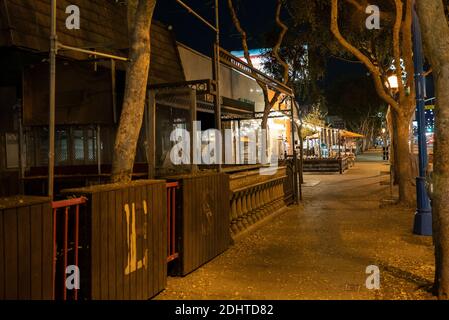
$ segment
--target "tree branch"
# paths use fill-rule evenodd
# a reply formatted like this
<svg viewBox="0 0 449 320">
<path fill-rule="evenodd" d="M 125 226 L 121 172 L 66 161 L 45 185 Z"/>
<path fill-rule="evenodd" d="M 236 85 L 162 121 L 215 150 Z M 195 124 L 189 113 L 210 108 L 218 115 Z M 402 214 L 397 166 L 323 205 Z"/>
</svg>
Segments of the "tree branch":
<svg viewBox="0 0 449 320">
<path fill-rule="evenodd" d="M 401 31 L 402 20 L 403 12 L 403 7 L 402 0 L 394 0 L 395 4 L 396 12 L 396 17 L 393 29 L 393 53 L 395 61 L 396 74 L 398 81 L 398 86 L 399 92 L 401 99 L 405 97 L 404 86 L 402 79 L 401 53 L 400 37 Z"/>
<path fill-rule="evenodd" d="M 407 79 L 406 83 L 407 87 L 410 87 L 410 91 L 412 94 L 408 97 L 411 101 L 415 99 L 414 92 L 414 75 L 415 71 L 413 57 L 412 20 L 413 22 L 413 0 L 406 0 L 406 11 L 405 20 L 403 24 L 402 30 L 403 52 L 402 54 L 404 59 L 407 75 Z"/>
<path fill-rule="evenodd" d="M 347 51 L 351 53 L 365 65 L 371 73 L 373 77 L 374 82 L 376 91 L 383 100 L 390 105 L 396 110 L 399 111 L 399 106 L 396 100 L 385 90 L 385 86 L 382 82 L 382 76 L 378 68 L 372 62 L 372 61 L 346 40 L 342 35 L 339 28 L 338 23 L 338 0 L 332 0 L 331 23 L 331 31 L 338 41 Z"/>
<path fill-rule="evenodd" d="M 355 0 L 344 0 L 348 3 L 352 5 L 358 10 L 364 12 L 366 7 L 365 7 L 359 3 Z"/>
<path fill-rule="evenodd" d="M 274 47 L 273 48 L 273 54 L 277 61 L 282 65 L 284 69 L 283 78 L 282 80 L 284 84 L 288 83 L 289 77 L 289 69 L 290 69 L 288 64 L 285 60 L 281 58 L 279 52 L 285 36 L 288 31 L 288 27 L 282 22 L 280 17 L 281 13 L 282 3 L 283 0 L 278 0 L 277 2 L 276 15 L 276 24 L 281 28 L 281 32 L 279 34 L 278 39 Z"/>
<path fill-rule="evenodd" d="M 281 29 L 277 42 L 273 49 L 273 54 L 276 59 L 284 68 L 284 76 L 283 83 L 288 83 L 289 67 L 288 63 L 281 59 L 279 52 L 281 46 L 284 38 L 289 28 L 281 21 L 280 16 L 282 5 L 282 0 L 278 0 L 276 12 L 276 23 Z M 247 41 L 247 35 L 241 24 L 236 11 L 233 5 L 233 0 L 228 0 L 228 5 L 232 20 L 234 25 L 241 36 L 243 50 L 245 58 L 250 66 L 254 67 L 249 53 L 249 47 Z M 255 77 L 256 81 L 261 88 L 264 96 L 264 100 L 265 104 L 264 109 L 264 113 L 262 121 L 262 128 L 265 129 L 266 127 L 268 116 L 271 110 L 280 97 L 280 92 L 276 92 L 271 100 L 269 98 L 269 93 L 266 84 L 259 80 Z"/>
</svg>

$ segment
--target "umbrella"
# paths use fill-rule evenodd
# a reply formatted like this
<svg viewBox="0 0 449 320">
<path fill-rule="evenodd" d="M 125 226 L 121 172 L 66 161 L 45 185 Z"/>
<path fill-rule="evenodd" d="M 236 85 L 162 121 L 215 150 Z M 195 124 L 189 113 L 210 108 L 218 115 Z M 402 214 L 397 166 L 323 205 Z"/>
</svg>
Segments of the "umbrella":
<svg viewBox="0 0 449 320">
<path fill-rule="evenodd" d="M 341 130 L 343 131 L 340 131 L 340 136 L 344 138 L 364 138 L 365 136 L 360 134 L 345 130 Z"/>
</svg>

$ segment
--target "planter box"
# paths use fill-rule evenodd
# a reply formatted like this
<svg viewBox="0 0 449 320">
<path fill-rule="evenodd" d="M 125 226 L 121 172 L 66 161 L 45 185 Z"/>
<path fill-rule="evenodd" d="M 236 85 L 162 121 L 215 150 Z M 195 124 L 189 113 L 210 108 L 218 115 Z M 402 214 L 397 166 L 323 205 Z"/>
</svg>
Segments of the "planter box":
<svg viewBox="0 0 449 320">
<path fill-rule="evenodd" d="M 142 180 L 126 184 L 117 184 L 105 185 L 62 191 L 68 196 L 83 196 L 88 199 L 86 208 L 80 213 L 80 236 L 82 248 L 80 252 L 81 293 L 81 299 L 106 300 L 147 300 L 165 289 L 167 273 L 167 247 L 166 186 L 165 181 L 152 181 Z"/>
<path fill-rule="evenodd" d="M 343 157 L 338 159 L 308 159 L 304 160 L 303 165 L 303 172 L 336 172 L 343 173 L 349 169 L 348 161 L 348 157 Z"/>
<path fill-rule="evenodd" d="M 33 197 L 28 196 L 0 199 L 0 300 L 49 300 L 53 298 L 53 278 L 52 267 L 53 245 L 53 222 L 51 204 L 49 198 Z"/>
<path fill-rule="evenodd" d="M 170 178 L 170 180 L 178 181 L 180 185 L 177 202 L 178 203 L 176 225 L 177 223 L 177 245 L 180 258 L 174 261 L 174 266 L 172 270 L 172 275 L 186 275 L 222 253 L 229 248 L 231 242 L 230 227 L 229 177 L 225 174 L 221 173 L 206 173 L 204 174 L 179 176 Z"/>
</svg>

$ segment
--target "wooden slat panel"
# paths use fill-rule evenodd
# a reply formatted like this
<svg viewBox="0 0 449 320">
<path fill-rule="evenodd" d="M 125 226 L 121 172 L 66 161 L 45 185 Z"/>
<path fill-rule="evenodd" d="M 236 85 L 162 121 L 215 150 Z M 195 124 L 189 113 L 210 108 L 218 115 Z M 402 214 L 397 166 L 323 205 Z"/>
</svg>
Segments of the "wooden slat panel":
<svg viewBox="0 0 449 320">
<path fill-rule="evenodd" d="M 6 287 L 5 280 L 6 277 L 5 272 L 5 263 L 6 259 L 5 254 L 5 240 L 4 235 L 5 237 L 4 220 L 4 211 L 0 209 L 0 263 L 0 299 L 3 300 L 5 299 L 5 285 Z"/>
<path fill-rule="evenodd" d="M 126 300 L 131 299 L 149 299 L 165 288 L 167 275 L 166 264 L 167 237 L 166 204 L 166 189 L 165 182 L 141 182 L 126 185 L 122 188 L 112 185 L 98 186 L 77 190 L 67 190 L 66 193 L 87 195 L 92 206 L 92 217 L 99 216 L 97 225 L 93 230 L 93 234 L 97 234 L 91 241 L 98 241 L 96 246 L 101 248 L 99 252 L 99 271 L 95 276 L 101 280 L 92 279 L 92 283 L 100 282 L 101 293 L 103 295 L 105 278 L 103 269 L 109 270 L 108 281 L 113 281 L 116 287 L 107 286 L 109 299 L 118 298 Z M 128 275 L 125 275 L 125 269 L 128 263 L 128 232 L 131 233 L 133 220 L 133 203 L 135 210 L 135 222 L 137 241 L 137 263 L 144 259 L 146 250 L 148 250 L 146 265 L 139 267 Z M 129 230 L 125 216 L 125 204 L 129 204 L 130 212 L 130 223 Z M 148 215 L 144 214 L 143 200 L 146 199 Z M 111 294 L 114 289 L 117 295 Z M 105 231 L 108 235 L 105 241 Z M 115 279 L 110 275 L 115 273 Z M 105 265 L 104 261 L 110 263 Z M 92 248 L 96 247 L 92 243 Z"/>
<path fill-rule="evenodd" d="M 167 249 L 168 241 L 168 232 L 167 213 L 166 215 L 167 210 L 163 210 L 162 203 L 163 202 L 159 201 L 155 203 L 157 207 L 158 216 L 160 217 L 159 230 L 161 238 L 160 237 L 159 256 L 158 263 L 160 267 L 159 276 L 158 274 L 159 282 L 159 287 L 157 293 L 158 293 L 164 289 L 166 285 L 167 265 L 166 261 L 168 248 Z M 166 196 L 164 198 L 164 194 L 166 195 L 166 191 L 164 186 L 160 187 L 155 187 L 155 193 L 166 203 Z"/>
<path fill-rule="evenodd" d="M 191 213 L 194 218 L 194 227 L 198 228 L 199 232 L 196 232 L 194 237 L 195 241 L 195 258 L 193 267 L 200 264 L 205 258 L 205 252 L 207 248 L 206 242 L 202 243 L 200 242 L 204 237 L 205 228 L 207 223 L 206 218 L 202 207 L 206 205 L 202 202 L 208 198 L 204 196 L 211 191 L 212 186 L 208 186 L 208 189 L 201 189 L 203 188 L 202 184 L 204 180 L 202 179 L 192 179 L 192 187 L 197 188 L 194 190 L 203 190 L 202 193 L 197 192 L 194 194 L 195 204 L 194 209 Z M 203 239 L 206 240 L 212 240 L 210 239 Z"/>
<path fill-rule="evenodd" d="M 141 291 L 142 292 L 141 299 L 149 299 L 150 292 L 149 291 L 149 285 L 148 281 L 149 277 L 149 273 L 151 272 L 148 267 L 149 260 L 148 259 L 148 250 L 151 246 L 151 242 L 148 239 L 148 224 L 151 223 L 149 217 L 149 213 L 151 210 L 151 203 L 148 198 L 147 187 L 149 186 L 143 186 L 139 188 L 140 192 L 140 197 L 142 201 L 145 201 L 147 210 L 147 213 L 143 212 L 143 216 L 141 228 L 142 232 L 141 243 L 142 249 L 141 249 L 144 255 L 144 259 L 147 252 L 144 270 L 142 274 L 142 286 Z M 141 209 L 144 210 L 144 208 Z"/>
<path fill-rule="evenodd" d="M 109 300 L 113 300 L 117 299 L 116 290 L 117 283 L 116 270 L 116 247 L 115 240 L 116 242 L 115 213 L 115 195 L 120 191 L 111 191 L 104 194 L 109 198 L 107 199 L 108 205 L 108 211 L 104 210 L 107 215 L 107 222 L 108 241 L 107 245 L 108 251 L 108 282 Z"/>
<path fill-rule="evenodd" d="M 130 274 L 129 280 L 130 282 L 130 299 L 135 300 L 137 299 L 137 290 L 136 292 L 137 284 L 137 278 L 136 271 L 135 271 Z M 136 200 L 135 195 L 135 188 L 131 187 L 129 189 L 129 195 L 130 215 L 130 228 L 132 228 L 132 224 L 136 222 L 133 221 L 134 218 L 132 213 L 133 209 L 133 203 L 135 207 Z"/>
<path fill-rule="evenodd" d="M 181 221 L 182 225 L 182 244 L 180 250 L 181 258 L 177 263 L 182 266 L 177 269 L 183 275 L 188 274 L 226 250 L 230 244 L 229 215 L 230 208 L 229 199 L 229 178 L 224 174 L 210 174 L 202 176 L 180 178 L 182 188 L 183 204 Z"/>
<path fill-rule="evenodd" d="M 48 199 L 23 197 L 22 202 L 4 199 L 9 205 L 7 210 L 0 210 L 0 293 L 0 299 L 15 299 L 26 300 L 51 299 L 53 291 L 52 274 L 52 260 L 53 252 L 52 247 L 53 241 L 51 209 Z M 14 201 L 18 207 L 12 206 Z"/>
<path fill-rule="evenodd" d="M 143 254 L 144 250 L 142 248 L 144 244 L 143 233 L 143 226 L 144 216 L 142 200 L 141 191 L 141 187 L 139 186 L 134 188 L 135 192 L 135 207 L 136 213 L 135 217 L 136 219 L 135 223 L 136 229 L 136 251 L 137 263 L 144 258 Z M 137 265 L 136 278 L 136 300 L 143 300 L 142 285 L 143 277 L 143 273 L 145 273 L 145 268 L 138 269 L 140 268 Z"/>
<path fill-rule="evenodd" d="M 155 204 L 158 200 L 155 192 L 152 192 L 152 201 L 151 205 L 153 218 L 153 230 L 152 234 L 153 250 L 152 272 L 153 276 L 153 292 L 157 292 L 160 286 L 159 283 L 159 276 L 158 278 L 159 268 L 158 260 L 159 254 L 159 234 L 158 230 L 161 225 L 159 222 L 159 217 L 158 212 L 154 210 Z"/>
<path fill-rule="evenodd" d="M 127 238 L 129 230 L 129 228 L 126 222 L 125 216 L 125 212 L 124 210 L 125 204 L 128 204 L 131 211 L 131 207 L 129 193 L 129 188 L 123 188 L 122 191 L 122 208 L 123 222 L 122 226 L 123 226 L 122 230 L 123 234 L 123 247 L 124 263 L 124 267 L 122 271 L 124 278 L 124 299 L 128 300 L 131 299 L 130 287 L 130 275 L 125 275 L 125 269 L 129 262 L 129 258 L 130 258 L 129 254 Z"/>
<path fill-rule="evenodd" d="M 5 298 L 9 300 L 12 299 L 16 300 L 18 297 L 18 243 L 17 234 L 18 236 L 17 227 L 17 209 L 9 209 L 4 211 L 5 252 Z"/>
<path fill-rule="evenodd" d="M 101 299 L 101 236 L 101 222 L 100 217 L 101 213 L 100 200 L 100 194 L 95 193 L 92 194 L 89 202 L 91 205 L 91 212 L 90 212 L 92 219 L 91 223 L 92 225 L 91 230 L 92 234 L 91 239 L 91 285 L 92 286 L 91 291 L 92 299 L 97 300 Z"/>
<path fill-rule="evenodd" d="M 31 258 L 30 237 L 30 207 L 22 207 L 17 210 L 18 252 L 18 299 L 23 300 L 29 300 L 31 297 L 31 267 L 32 269 L 30 258 Z"/>
<path fill-rule="evenodd" d="M 190 268 L 190 264 L 191 256 L 190 249 L 192 245 L 190 230 L 191 228 L 189 224 L 192 223 L 188 217 L 190 212 L 189 203 L 190 196 L 189 192 L 189 188 L 187 185 L 187 180 L 183 180 L 182 183 L 183 205 L 182 210 L 182 215 L 183 235 L 182 233 L 183 241 L 183 249 L 182 254 L 183 252 L 182 263 L 182 275 L 187 274 L 186 269 Z"/>
<path fill-rule="evenodd" d="M 116 290 L 117 294 L 116 299 L 120 300 L 124 299 L 124 272 L 126 265 L 126 258 L 124 248 L 126 244 L 126 234 L 123 233 L 123 225 L 127 223 L 124 218 L 124 213 L 122 199 L 122 190 L 118 190 L 115 194 L 115 226 L 116 234 L 115 232 L 116 261 L 115 265 L 116 271 Z"/>
<path fill-rule="evenodd" d="M 222 210 L 221 204 L 223 200 L 219 199 L 219 201 L 211 201 L 212 208 L 211 208 L 213 216 L 211 218 L 211 222 L 210 231 L 214 238 L 214 242 L 213 240 L 214 245 L 209 247 L 208 256 L 209 259 L 214 257 L 215 253 L 219 251 L 221 245 L 221 241 L 223 234 L 219 230 L 219 225 L 221 221 L 221 215 L 216 213 L 220 213 Z M 221 193 L 221 184 L 222 182 L 221 175 L 211 176 L 211 181 L 213 188 L 213 195 L 221 195 L 219 198 L 226 197 L 226 193 Z"/>
<path fill-rule="evenodd" d="M 43 235 L 42 254 L 42 263 L 43 277 L 42 281 L 43 293 L 42 299 L 47 300 L 52 299 L 53 295 L 53 233 L 53 216 L 52 211 L 51 204 L 52 203 L 48 202 L 43 204 L 42 209 L 43 224 L 42 231 Z"/>
<path fill-rule="evenodd" d="M 109 299 L 109 277 L 108 270 L 109 272 L 108 263 L 109 265 L 108 256 L 108 212 L 109 208 L 108 203 L 108 197 L 107 192 L 100 192 L 100 212 L 97 213 L 100 214 L 100 224 L 98 228 L 100 235 L 100 240 L 99 244 L 101 247 L 100 273 L 100 283 L 101 287 L 100 296 L 103 301 Z"/>
<path fill-rule="evenodd" d="M 188 200 L 191 204 L 188 206 L 189 210 L 188 214 L 189 224 L 189 235 L 191 240 L 189 246 L 192 253 L 188 267 L 192 270 L 196 264 L 198 252 L 199 249 L 197 245 L 197 239 L 196 241 L 198 235 L 201 231 L 198 224 L 197 219 L 199 212 L 195 209 L 198 204 L 198 192 L 194 192 L 195 185 L 192 179 L 188 179 L 187 187 L 189 196 Z M 197 232 L 193 232 L 196 228 Z"/>
<path fill-rule="evenodd" d="M 158 202 L 158 206 L 160 214 L 163 220 L 162 226 L 161 226 L 164 233 L 164 239 L 168 239 L 168 221 L 166 204 L 167 202 L 167 196 L 165 184 L 159 186 L 159 192 L 158 192 L 160 199 L 164 199 Z M 160 275 L 162 284 L 160 289 L 163 290 L 167 287 L 167 275 L 168 273 L 167 268 L 166 257 L 168 249 L 168 240 L 164 240 L 162 248 L 162 254 L 160 258 L 160 262 L 163 267 L 163 269 Z"/>
<path fill-rule="evenodd" d="M 43 262 L 42 258 L 43 240 L 43 214 L 42 209 L 44 208 L 40 205 L 36 205 L 31 207 L 30 211 L 31 221 L 31 231 L 30 235 L 31 239 L 31 266 L 32 264 L 31 273 L 31 299 L 35 300 L 43 298 Z"/>
<path fill-rule="evenodd" d="M 155 231 L 157 227 L 155 219 L 155 213 L 154 206 L 155 200 L 157 196 L 153 191 L 151 186 L 147 186 L 147 192 L 149 211 L 149 222 L 147 227 L 148 229 L 148 243 L 152 243 L 151 244 L 148 249 L 149 255 L 148 267 L 150 279 L 149 280 L 149 289 L 152 294 L 156 291 L 156 275 L 155 271 L 156 263 L 155 265 L 156 257 L 155 250 L 154 237 Z"/>
</svg>

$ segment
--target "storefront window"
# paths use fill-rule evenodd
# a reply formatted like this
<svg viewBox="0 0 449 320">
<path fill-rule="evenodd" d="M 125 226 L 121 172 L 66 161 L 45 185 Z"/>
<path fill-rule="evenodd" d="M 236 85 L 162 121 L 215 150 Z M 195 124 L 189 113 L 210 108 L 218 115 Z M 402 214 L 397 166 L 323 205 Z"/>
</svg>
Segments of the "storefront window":
<svg viewBox="0 0 449 320">
<path fill-rule="evenodd" d="M 7 169 L 17 169 L 19 166 L 19 150 L 18 135 L 13 133 L 6 133 L 6 165 Z"/>
<path fill-rule="evenodd" d="M 56 131 L 55 150 L 55 160 L 56 164 L 66 164 L 69 159 L 69 152 L 68 137 L 67 130 L 63 129 L 59 129 Z"/>
<path fill-rule="evenodd" d="M 84 134 L 83 130 L 74 130 L 72 131 L 73 139 L 74 159 L 76 161 L 84 161 L 85 157 L 84 152 Z"/>
</svg>

